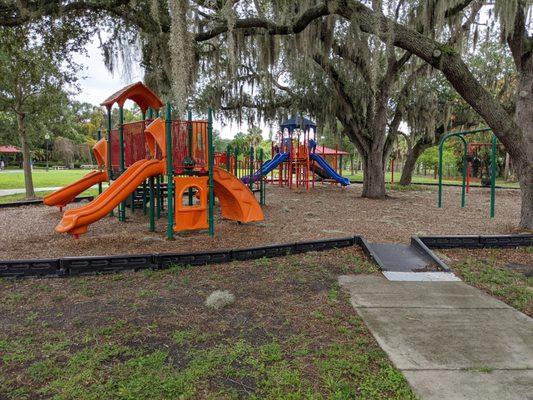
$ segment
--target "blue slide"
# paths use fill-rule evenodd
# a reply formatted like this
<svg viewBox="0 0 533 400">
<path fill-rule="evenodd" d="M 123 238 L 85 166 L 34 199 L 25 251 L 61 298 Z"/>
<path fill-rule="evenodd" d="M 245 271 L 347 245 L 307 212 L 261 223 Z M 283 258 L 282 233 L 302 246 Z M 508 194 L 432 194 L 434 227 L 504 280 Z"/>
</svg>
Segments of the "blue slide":
<svg viewBox="0 0 533 400">
<path fill-rule="evenodd" d="M 346 186 L 350 184 L 349 179 L 341 176 L 328 164 L 326 160 L 319 155 L 314 153 L 310 153 L 310 159 L 316 162 L 320 168 L 314 167 L 313 172 L 320 176 L 324 178 L 329 178 L 333 179 L 338 182 L 343 186 Z"/>
<path fill-rule="evenodd" d="M 289 153 L 277 153 L 275 157 L 268 161 L 263 164 L 261 170 L 258 170 L 253 176 L 253 182 L 258 181 L 262 176 L 266 175 L 279 165 L 281 163 L 285 161 L 289 158 Z M 250 180 L 250 176 L 246 176 L 240 179 L 243 183 L 248 184 Z"/>
</svg>

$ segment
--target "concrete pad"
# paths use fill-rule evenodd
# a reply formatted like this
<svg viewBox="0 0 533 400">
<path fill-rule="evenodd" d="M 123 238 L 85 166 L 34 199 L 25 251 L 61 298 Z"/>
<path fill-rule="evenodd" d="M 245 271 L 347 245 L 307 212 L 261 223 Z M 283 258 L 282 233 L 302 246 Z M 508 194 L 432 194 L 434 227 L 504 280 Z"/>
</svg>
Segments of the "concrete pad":
<svg viewBox="0 0 533 400">
<path fill-rule="evenodd" d="M 489 308 L 512 309 L 508 305 L 462 282 L 392 282 L 380 276 L 374 275 L 346 275 L 339 277 L 339 282 L 350 294 L 352 305 L 356 307 L 430 308 Z"/>
<path fill-rule="evenodd" d="M 456 275 L 450 272 L 408 272 L 386 271 L 381 272 L 387 280 L 392 281 L 417 282 L 439 282 L 462 281 Z"/>
<path fill-rule="evenodd" d="M 371 308 L 359 307 L 357 310 L 381 346 L 385 350 L 396 367 L 400 369 L 463 369 L 485 367 L 497 369 L 516 369 L 533 368 L 533 320 L 525 315 L 513 309 L 456 309 L 434 308 Z"/>
<path fill-rule="evenodd" d="M 464 371 L 402 371 L 420 398 L 428 400 L 468 400 L 533 400 L 533 370 L 497 370 L 487 373 L 462 370 Z"/>
</svg>

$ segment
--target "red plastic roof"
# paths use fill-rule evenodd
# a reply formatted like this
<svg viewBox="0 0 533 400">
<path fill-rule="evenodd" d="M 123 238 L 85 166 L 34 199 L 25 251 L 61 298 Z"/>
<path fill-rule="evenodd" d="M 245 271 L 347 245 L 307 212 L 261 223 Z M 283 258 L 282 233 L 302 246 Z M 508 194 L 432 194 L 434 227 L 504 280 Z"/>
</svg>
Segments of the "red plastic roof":
<svg viewBox="0 0 533 400">
<path fill-rule="evenodd" d="M 113 94 L 101 103 L 101 105 L 110 108 L 116 103 L 121 107 L 123 106 L 126 100 L 133 100 L 141 109 L 144 113 L 149 108 L 156 110 L 163 107 L 163 102 L 154 92 L 141 82 L 131 84 Z"/>
<path fill-rule="evenodd" d="M 332 149 L 324 146 L 317 146 L 316 149 L 316 154 L 323 155 L 321 154 L 328 155 L 349 155 L 349 153 L 341 150 Z"/>
<path fill-rule="evenodd" d="M 15 146 L 9 145 L 5 145 L 7 146 L 0 146 L 0 153 L 21 153 L 21 149 Z"/>
</svg>

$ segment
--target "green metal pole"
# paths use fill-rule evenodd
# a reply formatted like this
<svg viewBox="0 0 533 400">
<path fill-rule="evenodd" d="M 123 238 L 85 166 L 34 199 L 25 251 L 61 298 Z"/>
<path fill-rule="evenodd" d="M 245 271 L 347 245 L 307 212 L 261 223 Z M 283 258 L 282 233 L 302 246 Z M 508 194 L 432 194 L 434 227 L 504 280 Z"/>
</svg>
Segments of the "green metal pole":
<svg viewBox="0 0 533 400">
<path fill-rule="evenodd" d="M 107 123 L 108 133 L 107 137 L 108 141 L 107 149 L 108 169 L 108 179 L 110 185 L 113 177 L 112 165 L 111 156 L 111 146 L 112 148 L 111 140 L 112 120 L 111 107 L 107 107 Z M 114 217 L 114 213 L 112 209 L 109 215 Z"/>
<path fill-rule="evenodd" d="M 442 209 L 442 174 L 443 152 L 443 147 L 446 136 L 440 141 L 439 145 L 438 164 L 438 207 Z"/>
<path fill-rule="evenodd" d="M 490 206 L 490 218 L 495 218 L 495 190 L 497 159 L 497 138 L 493 133 L 492 139 L 491 162 L 491 183 Z"/>
<path fill-rule="evenodd" d="M 156 202 L 154 190 L 154 178 L 153 176 L 149 178 L 149 196 L 150 200 L 149 219 L 149 231 L 154 233 L 155 229 L 155 206 Z"/>
<path fill-rule="evenodd" d="M 249 163 L 249 178 L 250 176 L 249 183 L 249 187 L 251 191 L 253 189 L 254 177 L 254 150 L 253 146 L 250 146 Z"/>
<path fill-rule="evenodd" d="M 260 172 L 261 170 L 260 179 L 260 205 L 265 205 L 266 200 L 265 185 L 265 177 L 262 172 L 263 170 L 264 152 L 262 148 L 260 148 L 259 150 Z"/>
<path fill-rule="evenodd" d="M 214 163 L 213 140 L 213 123 L 212 110 L 210 106 L 208 109 L 208 172 L 209 170 L 208 179 L 208 185 L 209 183 L 208 194 L 209 197 L 208 202 L 208 219 L 209 235 L 214 237 L 214 175 L 213 177 L 214 169 Z"/>
<path fill-rule="evenodd" d="M 167 239 L 174 239 L 174 218 L 173 195 L 173 168 L 172 145 L 172 135 L 171 104 L 167 102 L 165 120 L 166 134 L 166 148 L 167 170 Z"/>
<path fill-rule="evenodd" d="M 226 149 L 226 170 L 231 173 L 231 148 L 229 144 Z"/>
<path fill-rule="evenodd" d="M 144 180 L 142 186 L 142 205 L 143 215 L 146 215 L 147 213 L 147 195 L 146 197 L 147 184 L 146 180 Z"/>
<path fill-rule="evenodd" d="M 467 146 L 466 142 L 463 137 L 459 136 L 463 139 L 464 148 L 463 157 L 463 164 L 462 181 L 461 202 L 461 208 L 465 207 L 466 187 L 467 162 L 468 154 Z"/>
<path fill-rule="evenodd" d="M 193 138 L 192 116 L 192 111 L 190 110 L 189 109 L 187 117 L 188 121 L 188 154 L 190 158 L 192 158 L 193 152 L 192 146 Z M 189 206 L 193 206 L 193 189 L 189 187 L 188 192 L 188 202 Z"/>
<path fill-rule="evenodd" d="M 101 131 L 99 128 L 97 131 L 97 140 L 100 141 L 101 139 Z M 100 181 L 98 184 L 98 193 L 101 194 L 102 192 L 102 184 Z"/>
<path fill-rule="evenodd" d="M 119 108 L 119 134 L 120 156 L 120 168 L 121 174 L 124 173 L 125 169 L 124 145 L 123 126 L 124 119 L 123 112 L 123 108 L 121 105 Z M 125 211 L 126 203 L 122 202 L 119 206 L 119 221 L 125 221 Z"/>
<path fill-rule="evenodd" d="M 157 198 L 156 205 L 156 213 L 157 219 L 161 219 L 161 201 L 162 203 L 161 194 L 161 175 L 157 175 L 156 180 L 156 200 Z"/>
</svg>

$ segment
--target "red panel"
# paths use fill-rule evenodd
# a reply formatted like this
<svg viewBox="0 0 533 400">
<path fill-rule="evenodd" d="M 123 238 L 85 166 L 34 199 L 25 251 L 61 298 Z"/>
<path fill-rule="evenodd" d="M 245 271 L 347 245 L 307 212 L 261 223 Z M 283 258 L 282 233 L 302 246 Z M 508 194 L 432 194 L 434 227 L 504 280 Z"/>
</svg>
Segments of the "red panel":
<svg viewBox="0 0 533 400">
<path fill-rule="evenodd" d="M 125 167 L 127 168 L 137 161 L 147 158 L 146 139 L 145 141 L 144 131 L 145 125 L 144 121 L 135 122 L 124 124 L 123 128 L 125 163 Z"/>
<path fill-rule="evenodd" d="M 120 153 L 119 138 L 119 134 L 118 129 L 112 129 L 111 132 L 111 147 L 110 145 L 111 151 L 111 162 L 112 170 L 116 172 L 120 172 Z"/>
</svg>

